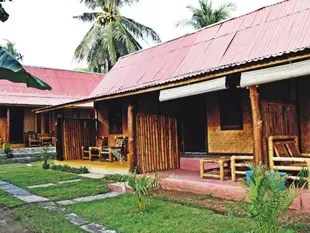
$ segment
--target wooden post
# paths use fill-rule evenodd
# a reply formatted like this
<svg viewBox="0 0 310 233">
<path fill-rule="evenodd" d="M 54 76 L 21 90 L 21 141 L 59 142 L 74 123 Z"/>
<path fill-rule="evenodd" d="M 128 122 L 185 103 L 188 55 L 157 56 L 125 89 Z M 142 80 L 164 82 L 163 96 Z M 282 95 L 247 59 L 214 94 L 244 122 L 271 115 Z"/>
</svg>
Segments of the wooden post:
<svg viewBox="0 0 310 233">
<path fill-rule="evenodd" d="M 128 108 L 128 149 L 130 160 L 130 170 L 132 171 L 136 168 L 137 164 L 137 159 L 135 151 L 135 120 L 134 107 L 131 105 L 129 105 Z"/>
<path fill-rule="evenodd" d="M 259 94 L 258 94 L 256 86 L 253 86 L 249 87 L 249 94 L 251 105 L 252 112 L 253 132 L 253 142 L 254 150 L 253 148 L 254 156 L 254 160 L 255 164 L 259 164 L 263 162 L 263 158 L 262 129 L 263 126 L 261 116 L 259 104 Z"/>
<path fill-rule="evenodd" d="M 7 116 L 6 123 L 6 142 L 9 143 L 10 143 L 10 108 L 7 108 L 7 114 L 6 118 Z"/>
</svg>

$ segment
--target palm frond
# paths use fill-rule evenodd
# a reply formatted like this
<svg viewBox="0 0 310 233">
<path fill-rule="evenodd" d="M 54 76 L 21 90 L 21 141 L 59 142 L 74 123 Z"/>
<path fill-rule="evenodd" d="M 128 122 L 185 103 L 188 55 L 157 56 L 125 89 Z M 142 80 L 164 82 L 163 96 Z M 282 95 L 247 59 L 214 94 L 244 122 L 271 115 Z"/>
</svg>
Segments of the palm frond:
<svg viewBox="0 0 310 233">
<path fill-rule="evenodd" d="M 81 1 L 79 2 L 84 4 L 89 8 L 94 10 L 95 8 L 100 6 L 97 0 L 79 0 Z"/>
<path fill-rule="evenodd" d="M 87 22 L 92 22 L 96 20 L 98 16 L 99 16 L 103 13 L 97 12 L 91 12 L 89 13 L 83 13 L 82 15 L 74 16 L 72 17 L 75 19 L 82 20 L 80 21 Z"/>
</svg>

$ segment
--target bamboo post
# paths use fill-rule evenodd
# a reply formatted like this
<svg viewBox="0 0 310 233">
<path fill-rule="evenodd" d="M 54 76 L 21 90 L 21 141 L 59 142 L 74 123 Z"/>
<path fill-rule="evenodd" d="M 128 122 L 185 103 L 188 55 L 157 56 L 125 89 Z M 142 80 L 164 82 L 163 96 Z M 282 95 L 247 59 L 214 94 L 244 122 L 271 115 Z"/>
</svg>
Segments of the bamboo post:
<svg viewBox="0 0 310 233">
<path fill-rule="evenodd" d="M 7 116 L 6 123 L 6 142 L 9 143 L 10 143 L 10 110 L 11 109 L 7 108 L 7 114 L 6 118 Z"/>
<path fill-rule="evenodd" d="M 232 156 L 231 159 L 231 177 L 233 182 L 237 181 L 236 180 L 236 173 L 235 160 L 235 156 Z"/>
<path fill-rule="evenodd" d="M 255 164 L 258 164 L 263 162 L 263 156 L 262 135 L 262 126 L 263 128 L 262 122 L 259 105 L 259 95 L 257 91 L 257 87 L 256 86 L 253 86 L 249 87 L 249 94 L 251 105 L 252 112 L 253 132 L 253 141 L 254 151 L 253 149 L 254 155 L 254 160 Z"/>
<path fill-rule="evenodd" d="M 130 170 L 132 171 L 136 168 L 137 164 L 137 159 L 135 151 L 135 120 L 134 107 L 131 105 L 129 105 L 128 108 L 128 147 L 130 162 Z"/>
</svg>

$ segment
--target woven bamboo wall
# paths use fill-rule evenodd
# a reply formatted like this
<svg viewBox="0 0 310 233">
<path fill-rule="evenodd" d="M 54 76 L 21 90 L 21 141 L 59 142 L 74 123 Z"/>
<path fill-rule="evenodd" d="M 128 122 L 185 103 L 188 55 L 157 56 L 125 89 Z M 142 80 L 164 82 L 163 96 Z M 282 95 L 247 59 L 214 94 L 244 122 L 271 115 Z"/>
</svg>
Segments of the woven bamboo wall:
<svg viewBox="0 0 310 233">
<path fill-rule="evenodd" d="M 177 122 L 176 118 L 159 115 L 150 115 L 138 114 L 136 117 L 136 149 L 138 169 L 140 173 L 180 168 L 179 167 L 179 156 L 178 145 L 177 126 Z"/>
<path fill-rule="evenodd" d="M 24 108 L 24 132 L 33 131 L 35 131 L 35 113 L 31 111 L 34 109 L 30 108 Z"/>
<path fill-rule="evenodd" d="M 64 160 L 77 160 L 81 159 L 81 146 L 90 146 L 95 145 L 96 137 L 96 125 L 95 120 L 86 120 L 68 119 L 63 120 L 63 150 Z"/>
<path fill-rule="evenodd" d="M 1 137 L 4 141 L 5 143 L 7 140 L 6 134 L 7 130 L 6 125 L 7 118 L 5 117 L 1 117 L 0 120 L 0 139 Z"/>
<path fill-rule="evenodd" d="M 220 118 L 219 99 L 218 93 L 211 93 L 206 96 L 207 102 L 207 108 L 208 142 L 208 153 L 253 153 L 253 135 L 252 126 L 251 111 L 249 102 L 249 98 L 247 95 L 247 91 L 245 91 L 242 97 L 243 117 L 243 130 L 221 130 Z"/>
</svg>

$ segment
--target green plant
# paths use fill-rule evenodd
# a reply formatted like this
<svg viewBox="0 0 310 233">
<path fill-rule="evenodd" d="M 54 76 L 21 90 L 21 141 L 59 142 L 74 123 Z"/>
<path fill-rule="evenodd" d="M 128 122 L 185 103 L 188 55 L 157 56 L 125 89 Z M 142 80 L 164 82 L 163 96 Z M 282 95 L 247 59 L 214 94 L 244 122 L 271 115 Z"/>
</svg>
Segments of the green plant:
<svg viewBox="0 0 310 233">
<path fill-rule="evenodd" d="M 8 159 L 9 158 L 13 158 L 13 154 L 12 153 L 13 151 L 11 145 L 9 143 L 5 143 L 4 146 L 4 151 Z"/>
<path fill-rule="evenodd" d="M 125 160 L 125 157 L 118 151 L 110 148 L 110 151 L 115 158 L 120 162 L 120 163 L 122 167 Z"/>
<path fill-rule="evenodd" d="M 108 174 L 104 176 L 103 179 L 106 180 L 114 182 L 127 182 L 128 178 L 129 175 L 113 174 Z"/>
<path fill-rule="evenodd" d="M 279 231 L 280 227 L 280 221 L 281 217 L 285 214 L 293 200 L 295 199 L 296 193 L 295 184 L 290 185 L 287 189 L 283 190 L 283 182 L 285 182 L 288 177 L 280 177 L 280 174 L 276 173 L 270 173 L 266 171 L 266 167 L 263 165 L 257 165 L 249 164 L 249 168 L 252 170 L 253 174 L 251 177 L 252 181 L 249 185 L 247 192 L 246 201 L 250 203 L 243 205 L 245 209 L 252 217 L 255 221 L 257 230 L 257 232 L 264 233 L 274 233 Z"/>
<path fill-rule="evenodd" d="M 85 167 L 76 168 L 68 166 L 69 165 L 53 165 L 52 164 L 51 169 L 54 170 L 65 172 L 79 174 L 84 174 L 89 173 L 89 170 Z"/>
<path fill-rule="evenodd" d="M 127 177 L 128 187 L 133 191 L 138 207 L 141 211 L 145 209 L 145 204 L 149 195 L 150 191 L 154 190 L 160 186 L 160 180 L 162 179 L 156 172 L 154 177 L 149 177 L 144 175 L 139 177 L 137 176 L 137 172 L 135 168 L 134 173 Z"/>
</svg>

